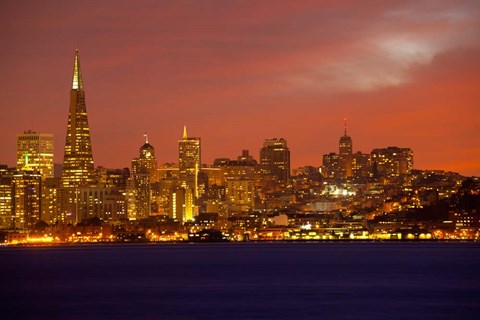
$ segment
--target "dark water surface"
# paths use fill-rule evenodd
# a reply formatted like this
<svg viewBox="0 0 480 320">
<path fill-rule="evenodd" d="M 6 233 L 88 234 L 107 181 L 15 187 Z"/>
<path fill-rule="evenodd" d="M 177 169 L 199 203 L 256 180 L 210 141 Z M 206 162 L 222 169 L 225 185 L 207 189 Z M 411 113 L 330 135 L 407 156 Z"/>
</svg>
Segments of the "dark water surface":
<svg viewBox="0 0 480 320">
<path fill-rule="evenodd" d="M 480 243 L 430 243 L 256 243 L 77 246 L 66 247 L 0 248 L 0 319 L 421 319 L 480 319 Z"/>
</svg>

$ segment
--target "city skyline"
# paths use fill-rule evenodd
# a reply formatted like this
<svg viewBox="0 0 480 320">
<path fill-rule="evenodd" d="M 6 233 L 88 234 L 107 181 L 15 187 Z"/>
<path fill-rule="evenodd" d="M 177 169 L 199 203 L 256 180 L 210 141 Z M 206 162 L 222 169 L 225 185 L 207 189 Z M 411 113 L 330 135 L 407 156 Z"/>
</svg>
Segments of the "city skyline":
<svg viewBox="0 0 480 320">
<path fill-rule="evenodd" d="M 84 4 L 94 12 L 90 21 L 75 23 L 85 18 L 73 5 L 52 1 L 44 4 L 24 3 L 45 14 L 30 17 L 21 4 L 5 3 L 1 5 L 8 17 L 1 22 L 7 49 L 0 54 L 3 71 L 0 76 L 2 104 L 1 164 L 15 165 L 15 135 L 30 129 L 40 133 L 53 133 L 55 137 L 55 163 L 61 163 L 68 96 L 65 89 L 71 85 L 71 53 L 76 48 L 80 49 L 86 86 L 93 153 L 95 165 L 113 168 L 127 167 L 138 151 L 144 131 L 148 132 L 159 163 L 176 162 L 178 137 L 184 124 L 196 136 L 201 137 L 203 163 L 212 163 L 215 158 L 234 157 L 243 149 L 249 149 L 256 159 L 264 138 L 283 137 L 288 141 L 292 156 L 292 167 L 322 164 L 322 155 L 337 150 L 337 141 L 342 132 L 343 117 L 347 116 L 354 152 L 390 146 L 407 147 L 415 151 L 415 168 L 451 170 L 466 175 L 480 175 L 479 108 L 479 41 L 474 35 L 480 24 L 478 5 L 471 1 L 414 4 L 366 4 L 357 14 L 350 3 L 328 4 L 318 7 L 311 3 L 280 2 L 276 8 L 268 8 L 265 2 L 222 5 L 218 2 L 181 6 L 145 2 L 130 15 L 137 24 L 130 28 L 121 21 L 130 7 L 126 2 L 107 14 L 108 1 L 96 6 Z M 71 12 L 71 21 L 53 18 L 58 12 Z M 213 8 L 223 15 L 211 20 Z M 371 33 L 374 26 L 384 26 L 376 35 Z M 329 33 L 336 32 L 337 40 L 324 34 L 319 29 Z M 350 28 L 341 29 L 341 21 L 351 23 Z M 250 13 L 249 18 L 243 18 L 241 13 Z M 175 18 L 187 23 L 180 26 Z M 281 19 L 289 21 L 286 28 Z M 356 49 L 349 55 L 345 51 Z"/>
</svg>

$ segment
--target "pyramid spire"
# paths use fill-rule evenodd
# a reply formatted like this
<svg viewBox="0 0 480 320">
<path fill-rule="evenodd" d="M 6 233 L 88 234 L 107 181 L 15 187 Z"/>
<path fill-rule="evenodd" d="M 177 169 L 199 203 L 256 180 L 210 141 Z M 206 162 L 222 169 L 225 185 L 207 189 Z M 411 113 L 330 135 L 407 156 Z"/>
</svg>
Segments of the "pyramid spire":
<svg viewBox="0 0 480 320">
<path fill-rule="evenodd" d="M 183 134 L 183 139 L 187 139 L 188 137 L 186 128 L 186 124 L 184 127 Z"/>
<path fill-rule="evenodd" d="M 70 103 L 68 117 L 66 138 L 62 177 L 62 185 L 65 187 L 78 187 L 91 186 L 96 183 L 96 176 L 93 159 L 91 144 L 90 134 L 85 97 L 85 91 L 83 87 L 78 50 L 75 51 L 72 89 L 70 91 Z"/>
<path fill-rule="evenodd" d="M 76 49 L 75 52 L 74 65 L 73 76 L 72 89 L 77 90 L 83 90 L 83 83 L 80 65 L 78 49 Z"/>
</svg>

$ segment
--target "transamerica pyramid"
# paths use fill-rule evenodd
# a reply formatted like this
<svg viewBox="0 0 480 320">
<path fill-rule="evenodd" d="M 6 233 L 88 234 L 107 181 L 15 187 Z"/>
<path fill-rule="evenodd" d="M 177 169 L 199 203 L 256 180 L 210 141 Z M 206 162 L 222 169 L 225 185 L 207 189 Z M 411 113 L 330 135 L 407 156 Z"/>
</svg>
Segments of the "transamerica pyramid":
<svg viewBox="0 0 480 320">
<path fill-rule="evenodd" d="M 62 180 L 63 187 L 85 187 L 94 185 L 96 181 L 92 152 L 90 134 L 85 99 L 85 93 L 80 65 L 79 55 L 78 50 L 75 50 L 72 88 L 70 92 L 70 103 L 66 138 L 63 167 Z"/>
</svg>

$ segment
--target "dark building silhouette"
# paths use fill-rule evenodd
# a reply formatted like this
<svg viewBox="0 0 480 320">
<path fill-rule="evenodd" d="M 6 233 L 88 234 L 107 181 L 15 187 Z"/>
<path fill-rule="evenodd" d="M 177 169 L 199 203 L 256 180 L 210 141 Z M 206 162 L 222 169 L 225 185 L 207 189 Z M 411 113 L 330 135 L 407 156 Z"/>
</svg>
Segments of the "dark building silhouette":
<svg viewBox="0 0 480 320">
<path fill-rule="evenodd" d="M 275 138 L 271 139 L 266 139 L 263 146 L 260 151 L 260 168 L 264 181 L 271 181 L 274 183 L 288 183 L 290 179 L 290 152 L 285 139 L 281 138 L 280 139 Z"/>
<path fill-rule="evenodd" d="M 351 137 L 347 135 L 347 128 L 346 117 L 345 119 L 344 130 L 344 134 L 339 140 L 339 161 L 340 171 L 339 169 L 340 178 L 345 179 L 349 179 L 352 175 L 352 153 L 353 145 Z"/>
</svg>

